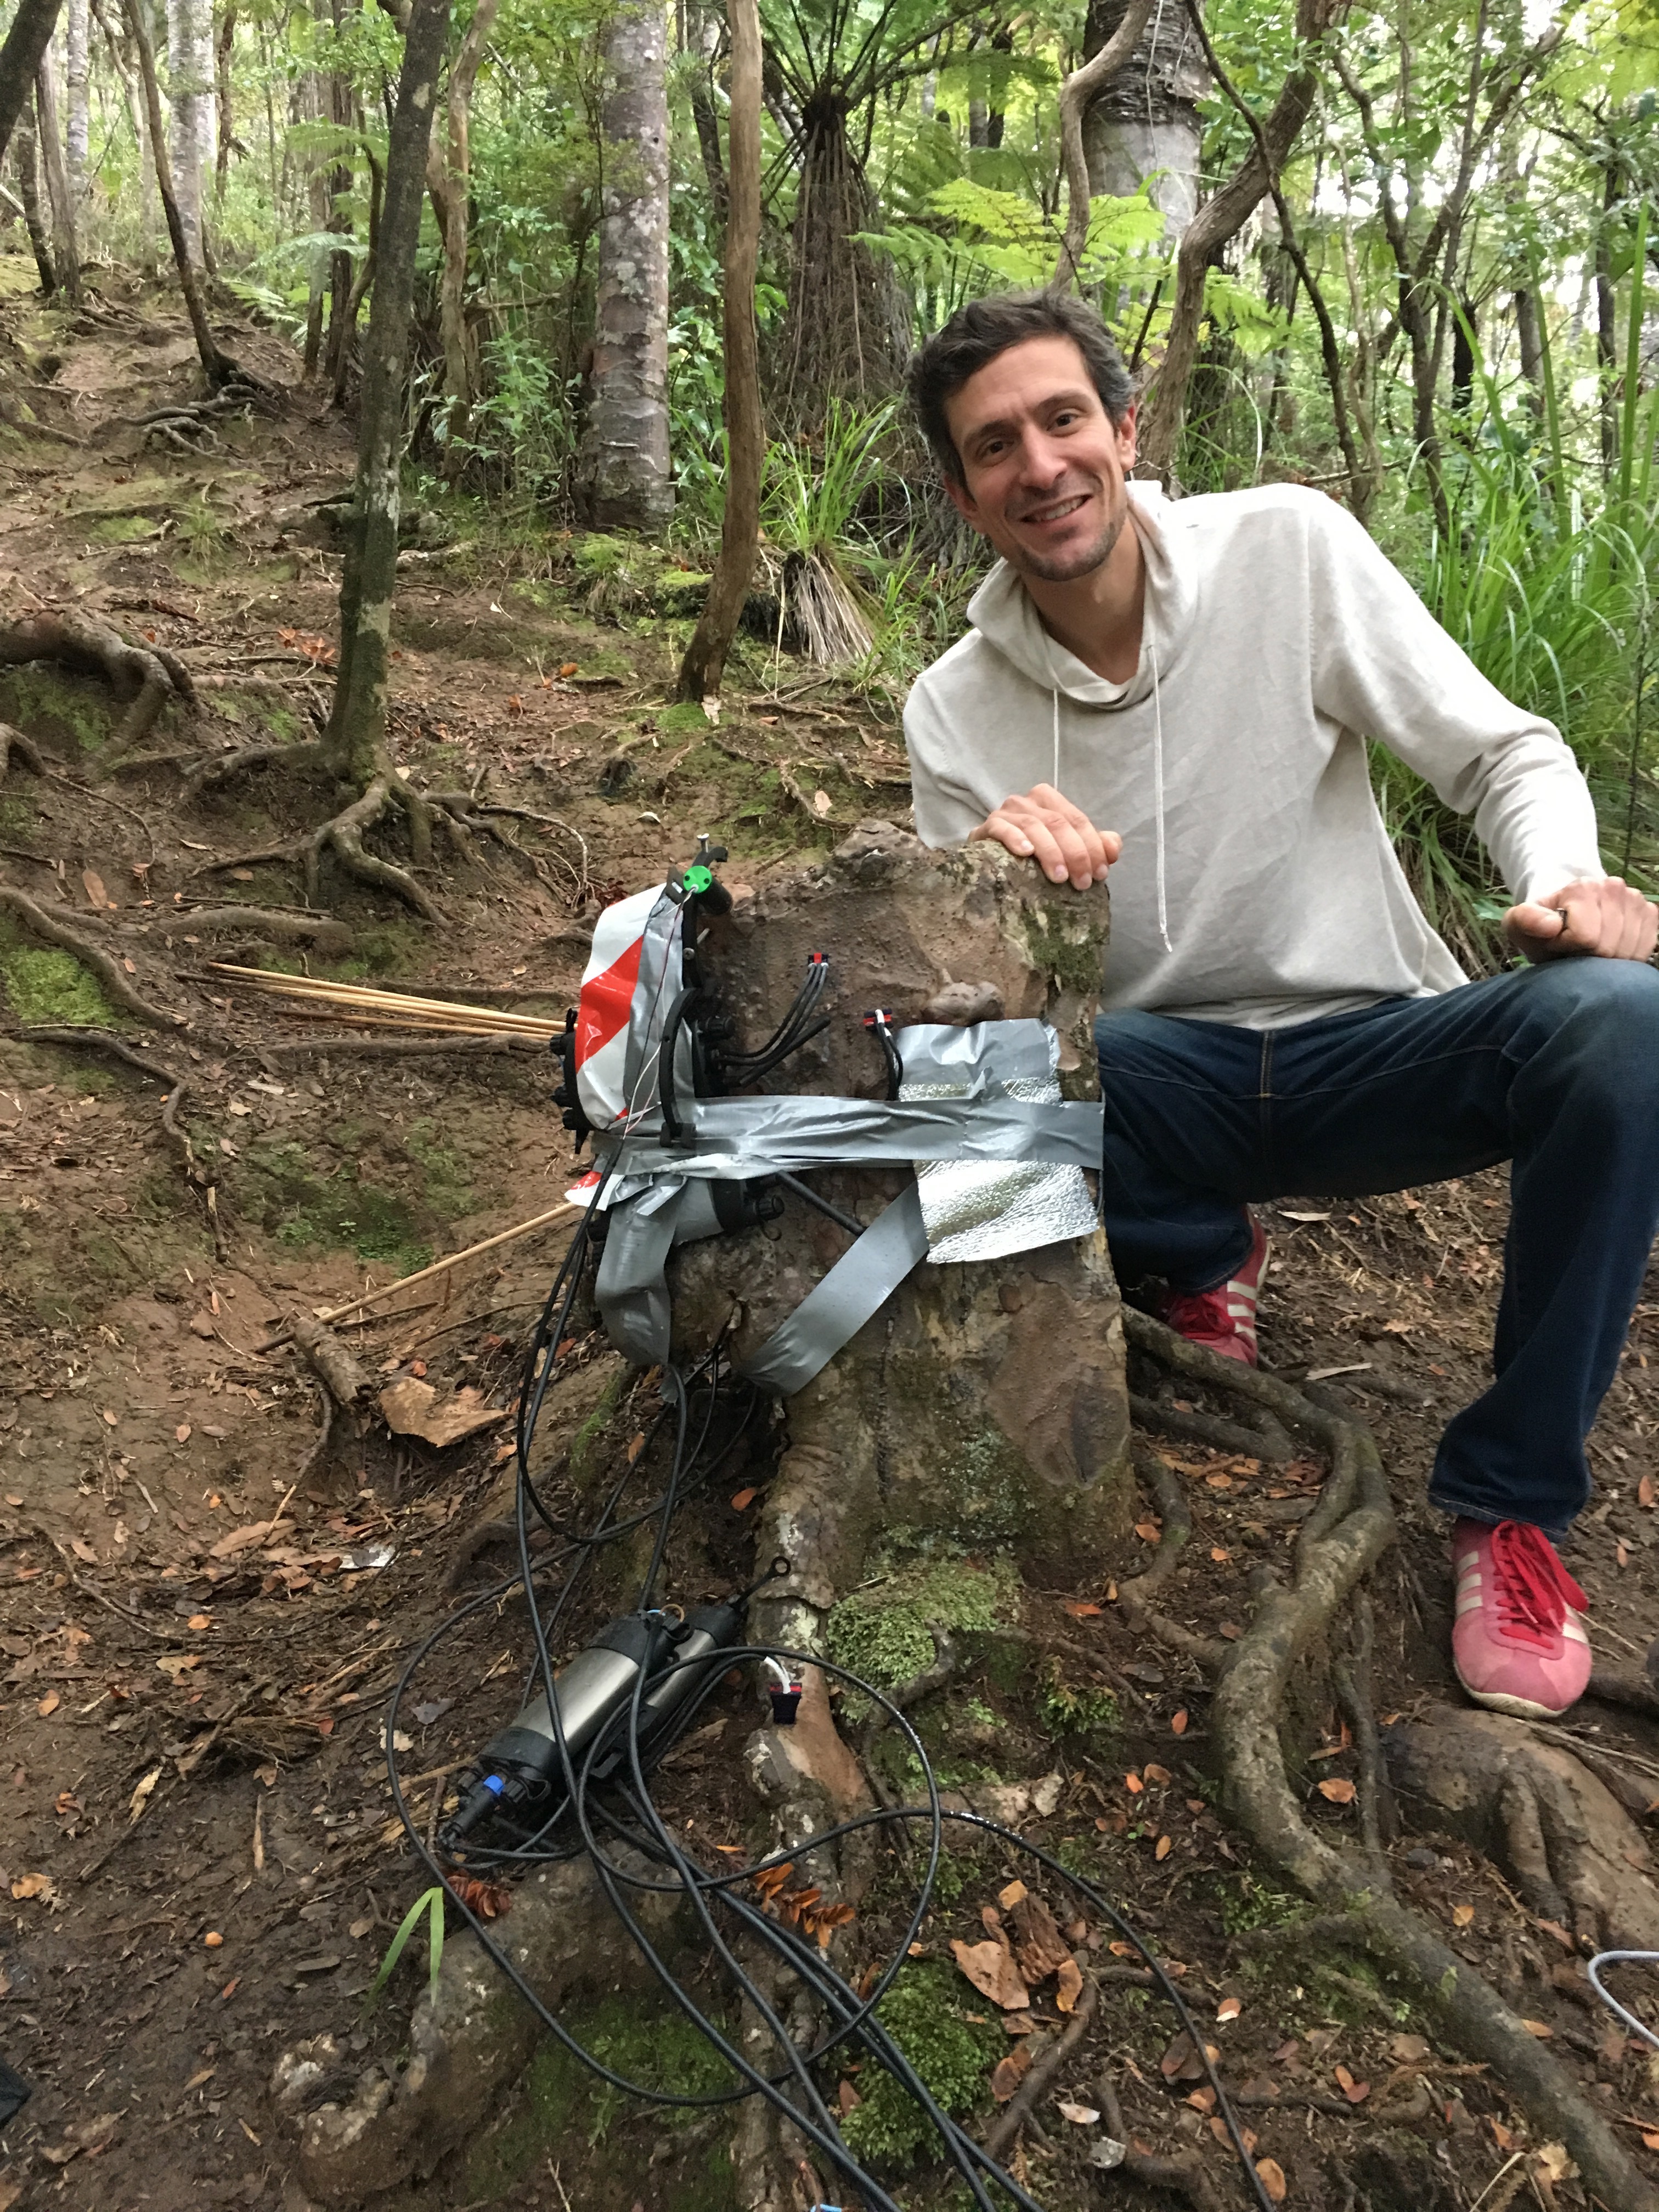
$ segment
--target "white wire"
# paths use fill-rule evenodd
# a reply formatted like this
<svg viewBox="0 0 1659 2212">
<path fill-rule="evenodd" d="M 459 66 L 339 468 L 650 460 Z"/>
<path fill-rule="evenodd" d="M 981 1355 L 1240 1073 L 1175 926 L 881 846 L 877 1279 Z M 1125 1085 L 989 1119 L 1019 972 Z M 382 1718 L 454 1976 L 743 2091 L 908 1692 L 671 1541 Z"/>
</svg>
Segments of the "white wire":
<svg viewBox="0 0 1659 2212">
<path fill-rule="evenodd" d="M 1596 1954 L 1588 1963 L 1587 1972 L 1591 1986 L 1605 2005 L 1649 2045 L 1659 2050 L 1659 2036 L 1612 1996 L 1599 1978 L 1598 1969 L 1605 1966 L 1620 1963 L 1659 1964 L 1659 1952 L 1646 1950 L 1611 1950 Z"/>
</svg>

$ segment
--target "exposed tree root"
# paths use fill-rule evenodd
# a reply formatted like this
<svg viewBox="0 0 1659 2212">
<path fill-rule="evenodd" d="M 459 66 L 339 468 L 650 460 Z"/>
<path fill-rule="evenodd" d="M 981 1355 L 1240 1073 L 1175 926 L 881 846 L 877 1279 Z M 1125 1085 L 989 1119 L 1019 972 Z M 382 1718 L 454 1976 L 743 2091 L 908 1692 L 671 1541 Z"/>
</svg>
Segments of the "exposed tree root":
<svg viewBox="0 0 1659 2212">
<path fill-rule="evenodd" d="M 187 1183 L 202 1200 L 214 1240 L 216 1257 L 224 1257 L 216 1179 L 197 1158 L 188 1132 L 179 1124 L 178 1114 L 189 1086 L 187 1079 L 137 1049 L 126 1041 L 106 1030 L 79 1027 L 26 1026 L 11 1032 L 23 1041 L 105 1051 L 169 1086 L 161 1110 L 161 1127 L 179 1156 Z"/>
<path fill-rule="evenodd" d="M 1266 1406 L 1290 1426 L 1316 1437 L 1332 1453 L 1332 1471 L 1321 1506 L 1305 1526 L 1297 1548 L 1293 1583 L 1268 1590 L 1218 1678 L 1210 1718 L 1231 1813 L 1261 1850 L 1315 1902 L 1352 1916 L 1331 1923 L 1390 1974 L 1412 1984 L 1418 2001 L 1471 2057 L 1491 2064 L 1543 2138 L 1564 2141 L 1592 2192 L 1621 2212 L 1659 2212 L 1659 2196 L 1638 2170 L 1608 2124 L 1581 2094 L 1559 2062 L 1479 1974 L 1382 1883 L 1380 1866 L 1310 1828 L 1286 1769 L 1278 1723 L 1292 1674 L 1328 1631 L 1395 1533 L 1385 1479 L 1374 1441 L 1364 1428 L 1324 1409 L 1279 1378 L 1237 1365 L 1187 1342 L 1146 1316 L 1125 1310 L 1125 1328 L 1134 1344 L 1194 1380 Z"/>
<path fill-rule="evenodd" d="M 321 854 L 327 849 L 356 879 L 393 894 L 429 921 L 442 921 L 442 911 L 408 870 L 364 850 L 362 837 L 393 805 L 401 808 L 408 817 L 416 862 L 430 860 L 433 811 L 426 799 L 402 782 L 388 767 L 377 770 L 359 799 L 302 836 L 283 843 L 213 860 L 192 872 L 204 875 L 271 861 L 300 859 L 304 864 L 307 898 L 319 896 Z M 310 746 L 286 748 L 310 752 Z"/>
<path fill-rule="evenodd" d="M 1183 1410 L 1131 1393 L 1129 1401 L 1132 1418 L 1144 1428 L 1235 1453 L 1256 1456 L 1272 1464 L 1287 1464 L 1294 1456 L 1293 1448 L 1275 1420 L 1271 1428 L 1255 1428 L 1203 1412 Z"/>
<path fill-rule="evenodd" d="M 1154 1452 L 1137 1441 L 1132 1449 L 1135 1469 L 1158 1501 L 1162 1523 L 1158 1543 L 1151 1563 L 1143 1573 L 1120 1584 L 1117 1600 L 1129 1620 L 1163 1644 L 1212 1670 L 1225 1663 L 1231 1653 L 1219 1640 L 1203 1637 L 1174 1621 L 1151 1603 L 1152 1595 L 1174 1571 L 1192 1531 L 1191 1510 L 1183 1486 L 1176 1473 Z"/>
<path fill-rule="evenodd" d="M 143 430 L 142 445 L 148 446 L 154 439 L 185 453 L 193 453 L 204 447 L 216 450 L 219 443 L 213 425 L 231 416 L 247 414 L 270 389 L 239 368 L 235 379 L 200 401 L 172 403 L 138 416 L 118 418 L 123 426 Z"/>
<path fill-rule="evenodd" d="M 185 1018 L 155 1006 L 132 986 L 119 962 L 73 928 L 58 921 L 21 891 L 0 884 L 0 904 L 16 915 L 32 933 L 43 941 L 70 952 L 95 975 L 107 996 L 124 1009 L 155 1028 L 183 1027 Z"/>
<path fill-rule="evenodd" d="M 334 1401 L 342 1410 L 349 1411 L 368 1397 L 372 1387 L 370 1376 L 349 1351 L 331 1331 L 307 1313 L 295 1312 L 288 1322 L 287 1334 L 319 1379 Z"/>
<path fill-rule="evenodd" d="M 247 906 L 233 905 L 177 910 L 160 915 L 150 926 L 165 935 L 241 936 L 307 944 L 329 958 L 349 951 L 353 940 L 349 927 L 329 915 L 293 913 Z"/>
<path fill-rule="evenodd" d="M 185 779 L 179 793 L 179 804 L 188 807 L 205 792 L 218 787 L 241 773 L 271 762 L 302 763 L 308 766 L 320 764 L 322 748 L 319 740 L 289 741 L 261 742 L 238 748 L 202 762 Z"/>
<path fill-rule="evenodd" d="M 0 721 L 0 780 L 5 776 L 11 754 L 15 753 L 35 775 L 43 775 L 47 772 L 39 750 L 31 740 L 9 724 Z"/>
<path fill-rule="evenodd" d="M 46 614 L 0 628 L 0 665 L 15 665 L 50 659 L 76 672 L 103 676 L 119 696 L 131 696 L 131 706 L 112 743 L 111 754 L 125 751 L 147 734 L 168 699 L 177 700 L 193 714 L 198 706 L 195 686 L 187 668 L 165 647 L 133 647 L 106 624 L 85 613 Z"/>
</svg>

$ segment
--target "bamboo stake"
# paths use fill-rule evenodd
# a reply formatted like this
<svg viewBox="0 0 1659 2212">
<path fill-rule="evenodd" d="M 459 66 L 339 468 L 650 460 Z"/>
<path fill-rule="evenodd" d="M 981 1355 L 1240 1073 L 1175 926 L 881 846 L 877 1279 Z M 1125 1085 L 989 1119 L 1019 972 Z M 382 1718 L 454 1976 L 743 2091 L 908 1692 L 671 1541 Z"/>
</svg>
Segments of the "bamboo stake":
<svg viewBox="0 0 1659 2212">
<path fill-rule="evenodd" d="M 459 1030 L 467 1034 L 499 1034 L 547 1040 L 562 1031 L 563 1024 L 551 1018 L 463 1003 L 387 992 L 368 987 L 286 975 L 222 963 L 210 963 L 210 972 L 236 980 L 241 985 L 305 1003 L 342 1011 L 390 1025 Z"/>
<path fill-rule="evenodd" d="M 336 1308 L 317 1313 L 314 1317 L 321 1323 L 329 1324 L 403 1291 L 425 1282 L 474 1257 L 519 1239 L 536 1230 L 585 1212 L 585 1207 L 567 1201 L 410 1275 L 381 1286 Z"/>
</svg>

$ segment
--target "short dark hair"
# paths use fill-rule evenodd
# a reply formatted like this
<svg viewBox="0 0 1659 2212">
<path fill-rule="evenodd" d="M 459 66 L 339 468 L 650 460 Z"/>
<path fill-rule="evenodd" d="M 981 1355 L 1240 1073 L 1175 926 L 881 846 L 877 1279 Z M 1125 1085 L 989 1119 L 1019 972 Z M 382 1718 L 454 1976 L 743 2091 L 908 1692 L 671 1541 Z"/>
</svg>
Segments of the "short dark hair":
<svg viewBox="0 0 1659 2212">
<path fill-rule="evenodd" d="M 1107 415 L 1120 426 L 1135 398 L 1135 386 L 1099 313 L 1073 295 L 1036 290 L 996 295 L 967 302 L 912 356 L 906 374 L 907 388 L 923 433 L 943 470 L 959 483 L 965 482 L 962 463 L 950 431 L 945 405 L 974 374 L 1009 348 L 1034 338 L 1058 336 L 1076 344 Z"/>
</svg>

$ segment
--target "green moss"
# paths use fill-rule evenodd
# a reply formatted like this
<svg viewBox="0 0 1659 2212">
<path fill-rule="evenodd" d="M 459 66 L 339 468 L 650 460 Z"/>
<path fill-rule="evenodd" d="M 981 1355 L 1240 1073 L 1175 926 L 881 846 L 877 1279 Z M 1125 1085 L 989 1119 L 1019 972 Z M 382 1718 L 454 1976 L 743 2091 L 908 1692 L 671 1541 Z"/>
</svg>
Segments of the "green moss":
<svg viewBox="0 0 1659 2212">
<path fill-rule="evenodd" d="M 572 1479 L 579 1487 L 584 1488 L 593 1480 L 604 1463 L 604 1443 L 611 1423 L 632 1379 L 633 1370 L 622 1364 L 606 1384 L 596 1405 L 578 1430 L 570 1444 L 568 1463 Z"/>
<path fill-rule="evenodd" d="M 251 1146 L 245 1164 L 243 1204 L 281 1243 L 301 1248 L 351 1249 L 362 1260 L 392 1262 L 402 1274 L 429 1263 L 432 1247 L 421 1238 L 414 1215 L 402 1198 L 361 1179 L 351 1164 L 331 1175 L 319 1175 L 301 1146 L 290 1142 Z"/>
<path fill-rule="evenodd" d="M 904 1967 L 877 2010 L 882 2021 L 937 2104 L 956 2117 L 967 2113 L 977 2103 L 989 2070 L 1006 2046 L 1006 2039 L 994 2027 L 974 2026 L 964 2014 L 961 1979 L 939 1961 Z M 864 2100 L 842 2122 L 843 2138 L 856 2155 L 906 2166 L 937 2138 L 932 2124 L 919 2104 L 888 2075 L 869 2068 L 860 2079 Z"/>
<path fill-rule="evenodd" d="M 439 1140 L 434 1123 L 424 1120 L 413 1123 L 404 1138 L 404 1148 L 425 1171 L 427 1200 L 434 1212 L 447 1218 L 468 1212 L 473 1204 L 473 1192 L 466 1178 L 467 1170 L 458 1151 Z"/>
<path fill-rule="evenodd" d="M 1024 928 L 1024 945 L 1031 964 L 1047 973 L 1060 992 L 1091 996 L 1100 989 L 1103 949 L 1097 922 L 1075 910 L 1070 913 L 1059 905 L 1033 904 Z"/>
<path fill-rule="evenodd" d="M 597 2010 L 580 2039 L 599 2061 L 629 2081 L 677 2096 L 709 2097 L 737 2086 L 738 2077 L 702 2031 L 676 2007 L 661 2008 L 617 1996 Z M 612 2124 L 630 2106 L 623 2093 L 594 2080 L 589 2144 L 602 2142 Z M 684 2125 L 698 2117 L 693 2108 L 662 2106 L 659 2124 Z"/>
<path fill-rule="evenodd" d="M 7 998 L 15 1016 L 23 1024 L 108 1027 L 117 1018 L 94 976 L 69 952 L 59 949 L 35 949 L 14 941 L 7 945 L 0 939 L 0 976 L 3 976 Z"/>
<path fill-rule="evenodd" d="M 0 836 L 10 840 L 27 840 L 33 838 L 38 828 L 38 809 L 33 802 L 21 793 L 10 793 L 0 796 Z"/>
<path fill-rule="evenodd" d="M 1040 1704 L 1042 1718 L 1048 1729 L 1057 1737 L 1106 1738 L 1118 1732 L 1121 1717 L 1117 1700 L 1109 1690 L 1091 1686 L 1077 1687 L 1066 1680 L 1057 1660 L 1048 1659 L 1042 1670 Z"/>
<path fill-rule="evenodd" d="M 701 704 L 696 702 L 681 702 L 669 708 L 658 716 L 656 728 L 661 735 L 690 734 L 706 732 L 709 726 L 708 716 Z"/>
<path fill-rule="evenodd" d="M 155 537 L 159 533 L 160 525 L 149 518 L 135 515 L 111 515 L 94 523 L 86 534 L 94 541 L 118 544 L 132 543 Z"/>
<path fill-rule="evenodd" d="M 90 679 L 65 675 L 49 665 L 35 663 L 0 672 L 0 717 L 46 740 L 70 738 L 83 750 L 97 752 L 107 743 L 119 713 L 106 684 Z"/>
<path fill-rule="evenodd" d="M 1014 1613 L 1017 1581 L 1011 1564 L 1001 1560 L 988 1570 L 960 1558 L 918 1561 L 894 1571 L 873 1586 L 857 1590 L 838 1601 L 829 1614 L 826 1631 L 828 1656 L 854 1674 L 886 1690 L 900 1686 L 935 1663 L 934 1629 L 958 1633 L 989 1631 Z"/>
</svg>

